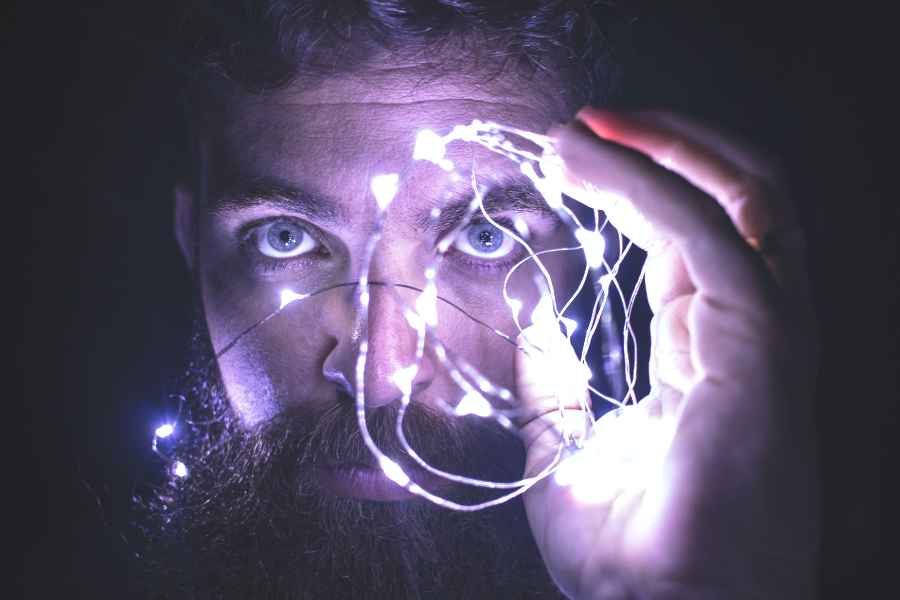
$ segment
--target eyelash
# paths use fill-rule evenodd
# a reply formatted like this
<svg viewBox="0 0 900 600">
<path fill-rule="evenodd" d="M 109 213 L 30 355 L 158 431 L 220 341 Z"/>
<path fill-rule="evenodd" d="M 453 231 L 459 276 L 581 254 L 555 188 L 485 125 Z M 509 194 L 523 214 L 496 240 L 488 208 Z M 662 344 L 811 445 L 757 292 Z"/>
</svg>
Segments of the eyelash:
<svg viewBox="0 0 900 600">
<path fill-rule="evenodd" d="M 503 259 L 494 261 L 484 260 L 480 260 L 453 249 L 452 253 L 459 256 L 458 261 L 466 264 L 471 268 L 480 270 L 495 271 L 510 268 L 524 257 L 526 250 L 516 241 L 516 249 Z M 515 231 L 514 226 L 511 219 L 504 217 L 491 216 L 491 219 L 506 230 L 511 231 Z M 487 223 L 491 223 L 483 218 L 475 218 L 468 222 L 465 227 Z M 442 235 L 439 239 L 443 239 L 443 235 L 447 235 L 449 231 Z M 503 235 L 509 235 L 505 231 Z"/>
<path fill-rule="evenodd" d="M 239 238 L 244 251 L 248 254 L 256 265 L 266 274 L 281 272 L 293 267 L 300 261 L 308 261 L 315 258 L 323 258 L 329 254 L 320 234 L 313 226 L 301 220 L 279 216 L 274 216 L 253 221 L 242 226 L 239 232 Z M 262 255 L 256 247 L 256 235 L 258 230 L 266 225 L 280 221 L 289 221 L 303 228 L 307 235 L 312 236 L 318 245 L 318 249 L 296 257 L 279 259 Z M 504 259 L 493 261 L 478 259 L 451 248 L 448 254 L 452 254 L 457 262 L 462 263 L 468 268 L 485 271 L 495 271 L 511 267 L 524 257 L 525 249 L 517 243 L 517 249 Z M 514 226 L 510 218 L 492 216 L 492 220 L 507 230 L 514 231 Z M 476 218 L 467 223 L 466 227 L 490 222 L 482 218 Z M 443 240 L 443 235 L 448 235 L 449 231 L 438 238 Z"/>
<path fill-rule="evenodd" d="M 265 274 L 283 271 L 297 265 L 299 261 L 308 261 L 315 258 L 321 258 L 328 255 L 327 247 L 322 241 L 322 236 L 313 226 L 302 220 L 281 216 L 275 216 L 253 221 L 242 226 L 238 235 L 243 250 Z M 319 247 L 315 250 L 292 258 L 276 258 L 263 255 L 256 247 L 256 236 L 262 227 L 276 222 L 290 222 L 302 228 L 306 235 L 310 235 Z"/>
</svg>

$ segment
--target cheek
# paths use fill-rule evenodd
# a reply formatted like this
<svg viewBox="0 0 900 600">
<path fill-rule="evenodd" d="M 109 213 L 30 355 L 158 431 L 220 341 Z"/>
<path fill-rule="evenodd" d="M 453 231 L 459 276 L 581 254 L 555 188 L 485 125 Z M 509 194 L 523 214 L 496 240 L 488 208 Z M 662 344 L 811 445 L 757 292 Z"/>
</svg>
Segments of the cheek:
<svg viewBox="0 0 900 600">
<path fill-rule="evenodd" d="M 330 338 L 317 317 L 316 302 L 310 302 L 305 306 L 298 302 L 288 307 L 244 336 L 219 359 L 219 366 L 230 402 L 244 422 L 251 425 L 274 416 L 286 407 L 312 402 L 325 398 L 327 384 L 322 379 L 322 363 L 332 347 L 328 342 Z"/>
</svg>

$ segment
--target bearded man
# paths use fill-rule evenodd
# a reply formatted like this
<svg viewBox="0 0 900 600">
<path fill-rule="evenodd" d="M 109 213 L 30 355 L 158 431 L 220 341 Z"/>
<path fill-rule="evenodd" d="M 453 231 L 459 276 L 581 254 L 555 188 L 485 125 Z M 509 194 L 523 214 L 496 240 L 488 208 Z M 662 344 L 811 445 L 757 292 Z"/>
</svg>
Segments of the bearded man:
<svg viewBox="0 0 900 600">
<path fill-rule="evenodd" d="M 175 234 L 195 283 L 198 318 L 179 434 L 165 451 L 178 459 L 171 481 L 147 507 L 145 564 L 152 596 L 314 598 L 812 598 L 818 520 L 810 416 L 813 358 L 802 250 L 777 172 L 764 156 L 717 128 L 665 111 L 629 113 L 600 109 L 610 103 L 618 69 L 600 18 L 585 1 L 533 0 L 520 2 L 360 0 L 340 2 L 258 0 L 192 13 L 187 98 L 194 160 L 175 189 Z M 534 477 L 549 463 L 573 410 L 545 410 L 548 380 L 535 355 L 495 333 L 518 331 L 503 293 L 506 274 L 528 254 L 509 238 L 514 223 L 536 253 L 579 245 L 513 161 L 469 143 L 447 148 L 453 166 L 485 186 L 484 213 L 471 213 L 472 181 L 425 161 L 411 161 L 420 130 L 443 132 L 476 119 L 547 134 L 557 152 L 556 177 L 572 207 L 601 210 L 620 231 L 647 250 L 646 295 L 654 314 L 650 393 L 639 410 L 671 425 L 672 437 L 656 475 L 634 490 L 589 503 L 547 477 L 515 500 L 475 513 L 448 510 L 427 500 L 375 460 L 358 425 L 356 398 L 363 386 L 366 424 L 374 442 L 420 489 L 469 506 L 497 496 L 496 490 L 469 488 L 418 467 L 394 432 L 398 411 L 405 407 L 404 433 L 422 458 L 439 469 L 495 482 Z M 461 390 L 444 360 L 447 352 L 479 370 L 496 387 L 513 391 L 524 411 L 510 429 L 478 416 L 450 417 L 446 408 L 460 402 Z M 425 273 L 451 230 L 436 277 L 439 295 L 436 324 L 424 349 L 405 309 L 427 285 Z M 544 263 L 561 296 L 577 287 L 583 264 L 565 252 L 547 252 Z M 527 315 L 536 304 L 532 263 L 508 283 Z M 371 196 L 372 177 L 399 172 L 400 184 L 385 214 Z M 553 332 L 528 330 L 543 346 L 552 345 Z M 405 392 L 396 375 L 415 363 Z M 286 288 L 303 300 L 278 306 Z M 365 303 L 356 285 L 367 268 Z"/>
</svg>

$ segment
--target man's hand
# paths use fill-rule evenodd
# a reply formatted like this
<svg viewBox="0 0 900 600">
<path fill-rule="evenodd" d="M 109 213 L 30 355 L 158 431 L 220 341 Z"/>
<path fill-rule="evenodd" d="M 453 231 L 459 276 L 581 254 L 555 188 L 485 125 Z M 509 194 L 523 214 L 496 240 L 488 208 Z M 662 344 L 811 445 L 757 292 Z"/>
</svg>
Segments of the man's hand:
<svg viewBox="0 0 900 600">
<path fill-rule="evenodd" d="M 566 194 L 604 212 L 618 229 L 648 251 L 646 285 L 653 316 L 650 367 L 652 393 L 634 408 L 669 427 L 674 435 L 656 470 L 644 480 L 596 501 L 583 501 L 550 476 L 524 495 L 530 525 L 547 567 L 561 589 L 572 598 L 787 598 L 813 598 L 818 528 L 818 494 L 811 412 L 816 348 L 801 244 L 795 234 L 794 214 L 773 168 L 752 149 L 713 128 L 678 115 L 659 112 L 617 114 L 588 108 L 581 111 L 574 122 L 551 131 L 557 142 Z M 534 475 L 553 458 L 560 440 L 560 411 L 544 411 L 546 415 L 529 422 L 522 431 L 528 454 L 526 475 Z M 519 352 L 517 371 L 518 396 L 539 410 L 553 384 L 537 375 L 541 359 Z M 525 330 L 552 347 L 551 333 Z M 602 461 L 589 477 L 607 477 Z"/>
</svg>

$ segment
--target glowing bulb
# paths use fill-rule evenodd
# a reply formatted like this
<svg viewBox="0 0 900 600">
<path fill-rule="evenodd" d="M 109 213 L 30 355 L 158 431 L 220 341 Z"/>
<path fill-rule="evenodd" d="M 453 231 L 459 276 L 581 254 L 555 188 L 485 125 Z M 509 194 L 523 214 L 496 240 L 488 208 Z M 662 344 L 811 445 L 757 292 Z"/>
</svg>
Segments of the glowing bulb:
<svg viewBox="0 0 900 600">
<path fill-rule="evenodd" d="M 308 297 L 308 294 L 303 294 L 297 293 L 292 290 L 286 288 L 281 291 L 280 296 L 280 303 L 279 310 L 284 308 L 288 305 L 295 301 L 302 300 Z"/>
<path fill-rule="evenodd" d="M 600 232 L 583 228 L 578 228 L 575 232 L 575 237 L 582 246 L 584 252 L 589 266 L 594 270 L 602 266 L 604 260 L 605 246 L 605 241 Z"/>
<path fill-rule="evenodd" d="M 598 283 L 600 284 L 601 288 L 604 293 L 608 293 L 609 288 L 613 279 L 613 275 L 609 273 L 603 275 L 598 278 Z"/>
<path fill-rule="evenodd" d="M 540 177 L 536 172 L 532 163 L 528 162 L 524 162 L 520 164 L 520 171 L 530 179 L 535 187 L 545 200 L 550 208 L 555 210 L 560 209 L 563 205 L 561 187 L 554 181 L 545 177 Z"/>
<path fill-rule="evenodd" d="M 399 369 L 392 375 L 392 381 L 402 392 L 405 398 L 411 396 L 412 387 L 412 383 L 418 371 L 418 366 L 415 364 Z"/>
<path fill-rule="evenodd" d="M 444 139 L 432 130 L 425 129 L 418 132 L 416 138 L 413 154 L 413 160 L 426 160 L 439 166 L 446 171 L 451 171 L 453 168 L 453 162 L 446 158 L 446 143 Z"/>
<path fill-rule="evenodd" d="M 470 391 L 464 395 L 456 407 L 455 411 L 457 415 L 462 416 L 472 414 L 482 417 L 486 417 L 490 416 L 492 412 L 492 408 L 489 402 L 479 393 L 475 391 Z"/>
<path fill-rule="evenodd" d="M 557 321 L 555 316 L 550 296 L 545 294 L 541 298 L 533 311 L 532 310 L 531 319 L 532 324 L 543 330 L 549 329 L 556 330 L 556 325 Z"/>
<path fill-rule="evenodd" d="M 522 303 L 520 300 L 513 298 L 508 298 L 507 303 L 512 311 L 513 317 L 516 322 L 518 322 L 518 318 L 522 307 Z"/>
<path fill-rule="evenodd" d="M 183 462 L 176 460 L 172 465 L 171 470 L 172 474 L 180 478 L 185 478 L 188 476 L 189 472 L 186 466 Z"/>
<path fill-rule="evenodd" d="M 415 307 L 417 312 L 424 320 L 428 325 L 433 327 L 437 325 L 438 320 L 437 311 L 437 291 L 433 280 L 429 280 L 422 293 L 417 298 L 415 302 Z"/>
<path fill-rule="evenodd" d="M 380 466 L 387 477 L 402 487 L 405 487 L 410 484 L 411 480 L 399 465 L 388 457 L 381 455 L 379 459 Z"/>
<path fill-rule="evenodd" d="M 399 187 L 399 175 L 395 173 L 374 176 L 371 181 L 371 189 L 381 211 L 385 211 L 397 194 Z"/>
<path fill-rule="evenodd" d="M 157 438 L 164 439 L 168 437 L 174 433 L 175 428 L 173 424 L 169 423 L 164 424 L 159 426 L 155 431 L 155 435 Z"/>
<path fill-rule="evenodd" d="M 530 231 L 526 221 L 520 217 L 515 217 L 513 221 L 513 225 L 516 231 L 520 236 L 524 238 L 528 238 L 530 234 Z"/>
</svg>

